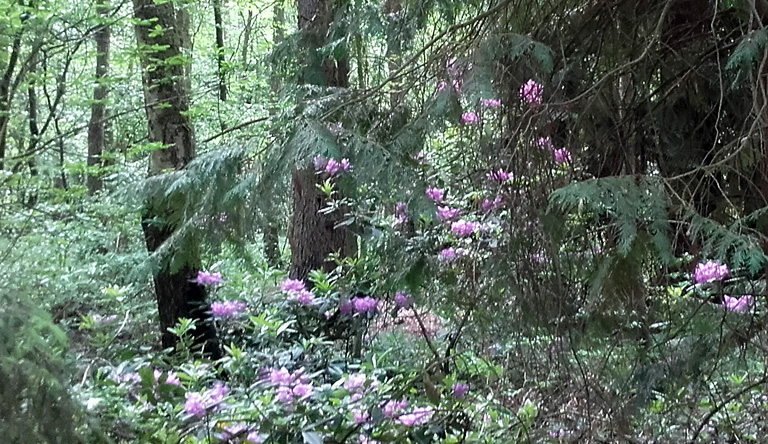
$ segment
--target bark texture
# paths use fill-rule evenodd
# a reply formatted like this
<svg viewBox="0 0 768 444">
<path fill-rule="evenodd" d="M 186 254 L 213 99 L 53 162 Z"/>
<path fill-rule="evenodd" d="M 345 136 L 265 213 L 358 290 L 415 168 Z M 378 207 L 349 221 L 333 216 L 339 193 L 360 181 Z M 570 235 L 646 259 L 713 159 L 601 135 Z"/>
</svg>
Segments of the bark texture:
<svg viewBox="0 0 768 444">
<path fill-rule="evenodd" d="M 101 158 L 105 145 L 106 98 L 108 91 L 105 81 L 109 70 L 110 28 L 108 24 L 104 23 L 94 32 L 97 53 L 96 58 L 95 75 L 96 83 L 93 93 L 93 101 L 91 105 L 91 114 L 88 126 L 88 150 L 87 167 L 101 166 Z M 93 194 L 102 188 L 102 180 L 99 174 L 90 172 L 87 179 L 87 187 L 89 194 Z M 102 17 L 106 16 L 108 9 L 108 2 L 101 0 L 97 5 L 97 10 Z"/>
<path fill-rule="evenodd" d="M 323 269 L 327 271 L 334 265 L 326 260 L 329 254 L 336 252 L 347 255 L 353 251 L 349 231 L 334 228 L 340 219 L 338 214 L 325 215 L 318 212 L 324 207 L 323 196 L 317 188 L 317 177 L 312 167 L 298 167 L 292 173 L 293 197 L 293 216 L 289 238 L 291 249 L 291 258 L 290 277 L 304 280 L 312 269 Z M 347 59 L 339 60 L 324 58 L 316 51 L 327 42 L 329 28 L 335 14 L 336 1 L 330 0 L 299 0 L 297 4 L 298 16 L 298 24 L 301 34 L 301 43 L 307 56 L 301 79 L 302 83 L 345 88 L 349 86 L 349 65 Z"/>
<path fill-rule="evenodd" d="M 194 131 L 185 113 L 188 109 L 188 72 L 183 63 L 177 63 L 183 57 L 182 49 L 189 46 L 188 17 L 184 11 L 176 9 L 171 2 L 157 4 L 152 0 L 133 0 L 135 18 L 152 25 L 146 26 L 138 25 L 136 29 L 137 39 L 141 48 L 162 47 L 166 49 L 150 54 L 142 52 L 144 71 L 143 82 L 150 141 L 162 143 L 165 148 L 151 152 L 149 166 L 149 176 L 160 174 L 167 170 L 179 170 L 185 168 L 195 154 Z M 210 307 L 207 301 L 205 287 L 193 282 L 199 270 L 199 258 L 196 248 L 187 246 L 191 251 L 174 252 L 186 258 L 180 268 L 172 270 L 166 265 L 159 268 L 153 277 L 159 314 L 163 347 L 174 347 L 177 339 L 169 330 L 182 317 L 196 319 L 198 328 L 193 332 L 197 344 L 203 346 L 204 353 L 216 360 L 221 354 L 215 329 L 209 315 Z M 150 196 L 146 203 L 142 224 L 147 248 L 150 253 L 155 251 L 172 236 L 176 228 L 166 221 L 180 219 L 173 214 L 175 208 L 158 197 Z M 151 32 L 156 25 L 163 28 L 163 33 Z"/>
</svg>

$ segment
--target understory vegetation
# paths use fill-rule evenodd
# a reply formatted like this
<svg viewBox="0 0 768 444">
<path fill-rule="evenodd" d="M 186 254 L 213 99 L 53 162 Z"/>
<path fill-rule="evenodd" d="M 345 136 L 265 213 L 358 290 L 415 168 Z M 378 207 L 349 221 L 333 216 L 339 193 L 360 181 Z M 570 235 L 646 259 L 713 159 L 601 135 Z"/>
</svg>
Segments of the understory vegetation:
<svg viewBox="0 0 768 444">
<path fill-rule="evenodd" d="M 0 386 L 0 441 L 10 443 L 285 444 L 636 443 L 766 443 L 768 429 L 768 2 L 760 0 L 466 0 L 276 0 L 138 0 L 128 1 L 10 0 L 0 5 Z"/>
</svg>

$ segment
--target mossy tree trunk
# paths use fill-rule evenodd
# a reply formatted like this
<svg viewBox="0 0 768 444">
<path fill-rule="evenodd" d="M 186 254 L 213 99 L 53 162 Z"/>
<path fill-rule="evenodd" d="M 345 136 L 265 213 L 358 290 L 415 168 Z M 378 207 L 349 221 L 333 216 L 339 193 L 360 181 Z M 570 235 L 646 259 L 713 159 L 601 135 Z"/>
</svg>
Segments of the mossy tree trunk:
<svg viewBox="0 0 768 444">
<path fill-rule="evenodd" d="M 189 47 L 189 21 L 185 11 L 175 8 L 173 2 L 157 3 L 153 0 L 134 0 L 134 13 L 139 22 L 136 28 L 137 39 L 142 55 L 144 93 L 149 129 L 149 141 L 163 144 L 164 148 L 150 152 L 149 177 L 184 169 L 195 155 L 194 132 L 186 112 L 189 108 L 188 95 L 189 81 L 183 49 Z M 173 251 L 178 258 L 172 267 L 164 260 L 154 273 L 154 283 L 159 315 L 163 347 L 175 347 L 177 338 L 167 330 L 174 326 L 181 317 L 197 320 L 197 329 L 193 332 L 196 344 L 203 346 L 204 353 L 216 360 L 221 354 L 215 329 L 209 315 L 210 307 L 207 301 L 206 288 L 194 282 L 201 265 L 196 245 L 184 242 L 184 251 Z M 174 233 L 181 218 L 179 202 L 170 202 L 152 192 L 147 198 L 142 223 L 147 248 L 150 253 L 157 251 Z M 162 28 L 162 32 L 156 32 L 156 27 Z M 152 51 L 153 47 L 164 49 Z"/>
</svg>

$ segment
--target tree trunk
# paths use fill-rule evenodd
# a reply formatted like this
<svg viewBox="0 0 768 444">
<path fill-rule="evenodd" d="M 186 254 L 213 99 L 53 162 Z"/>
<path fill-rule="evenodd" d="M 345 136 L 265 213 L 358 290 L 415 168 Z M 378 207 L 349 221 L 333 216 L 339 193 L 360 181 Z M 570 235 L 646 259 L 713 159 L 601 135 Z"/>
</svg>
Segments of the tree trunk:
<svg viewBox="0 0 768 444">
<path fill-rule="evenodd" d="M 101 158 L 105 144 L 106 97 L 108 90 L 105 83 L 109 67 L 110 32 L 110 28 L 106 21 L 93 33 L 97 51 L 95 73 L 96 84 L 93 91 L 93 102 L 91 106 L 91 114 L 88 126 L 88 150 L 87 167 L 96 167 L 101 165 Z M 89 170 L 87 180 L 87 186 L 89 194 L 93 194 L 102 188 L 102 180 L 99 174 Z M 104 20 L 108 11 L 108 2 L 104 0 L 99 0 L 96 9 Z"/>
<path fill-rule="evenodd" d="M 248 58 L 251 38 L 253 23 L 253 11 L 249 8 L 247 18 L 245 24 L 243 34 L 243 43 L 241 55 L 241 62 L 243 69 L 247 70 L 248 62 Z M 278 2 L 275 7 L 275 10 L 280 9 L 282 12 L 282 7 L 281 9 Z"/>
<path fill-rule="evenodd" d="M 22 29 L 18 31 L 14 37 L 7 63 L 0 81 L 0 170 L 4 169 L 4 162 L 6 155 L 8 126 L 10 119 L 10 109 L 12 93 L 12 78 L 18 62 L 21 46 Z"/>
<path fill-rule="evenodd" d="M 324 199 L 317 187 L 317 177 L 312 167 L 300 165 L 292 173 L 293 195 L 293 213 L 289 239 L 291 250 L 291 264 L 289 273 L 292 278 L 304 280 L 312 269 L 323 269 L 327 271 L 333 268 L 333 264 L 327 261 L 328 255 L 335 252 L 347 255 L 353 251 L 352 242 L 347 231 L 343 229 L 334 229 L 339 217 L 336 213 L 326 215 L 318 212 L 324 205 Z M 300 81 L 307 84 L 345 88 L 349 86 L 349 65 L 346 59 L 338 60 L 325 58 L 317 50 L 324 45 L 328 37 L 328 31 L 335 12 L 335 0 L 299 0 L 297 4 L 299 29 L 301 33 L 300 42 L 306 54 L 306 60 Z"/>
<path fill-rule="evenodd" d="M 176 9 L 171 1 L 158 4 L 153 0 L 134 0 L 134 14 L 137 19 L 153 25 L 136 27 L 137 41 L 142 50 L 144 71 L 143 82 L 149 132 L 149 142 L 161 142 L 165 148 L 150 153 L 149 170 L 150 177 L 168 170 L 180 170 L 186 167 L 195 154 L 195 147 L 193 129 L 186 113 L 189 109 L 188 96 L 188 70 L 180 63 L 167 63 L 169 59 L 178 60 L 182 49 L 189 46 L 188 20 L 184 12 Z M 166 262 L 155 271 L 154 282 L 159 314 L 163 347 L 172 347 L 176 345 L 177 338 L 167 330 L 176 324 L 179 318 L 190 318 L 197 321 L 197 328 L 193 333 L 196 344 L 203 346 L 204 353 L 213 359 L 219 358 L 221 354 L 215 329 L 209 315 L 210 307 L 207 301 L 206 289 L 194 281 L 200 266 L 199 254 L 196 248 L 188 246 L 189 251 L 175 252 L 185 256 L 182 265 L 171 269 Z M 174 212 L 180 211 L 160 197 L 155 195 L 147 197 L 142 222 L 148 252 L 154 252 L 173 235 L 177 227 L 163 221 L 180 219 Z M 164 49 L 147 55 L 146 49 L 154 47 Z M 156 26 L 161 27 L 165 32 L 153 32 Z"/>
<path fill-rule="evenodd" d="M 28 116 L 29 138 L 28 152 L 30 153 L 27 162 L 31 177 L 38 176 L 35 151 L 40 138 L 40 131 L 38 123 L 38 100 L 35 85 L 37 70 L 37 55 L 35 54 L 30 59 L 28 72 L 29 80 L 27 91 L 28 95 Z M 26 202 L 27 206 L 32 207 L 37 203 L 37 192 L 33 189 L 26 198 Z"/>
<path fill-rule="evenodd" d="M 224 49 L 224 31 L 222 15 L 222 0 L 213 0 L 213 7 L 215 28 L 215 32 L 217 65 L 219 81 L 218 89 L 219 91 L 219 100 L 225 102 L 227 98 L 226 74 L 224 70 L 225 56 Z"/>
</svg>

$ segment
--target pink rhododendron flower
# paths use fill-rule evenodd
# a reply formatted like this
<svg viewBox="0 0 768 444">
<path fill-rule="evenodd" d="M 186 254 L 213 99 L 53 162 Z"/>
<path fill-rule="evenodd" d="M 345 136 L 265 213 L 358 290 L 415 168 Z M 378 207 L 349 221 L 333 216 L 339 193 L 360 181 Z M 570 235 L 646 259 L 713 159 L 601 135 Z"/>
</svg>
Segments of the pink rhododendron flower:
<svg viewBox="0 0 768 444">
<path fill-rule="evenodd" d="M 289 385 L 293 383 L 295 378 L 284 366 L 279 369 L 271 369 L 268 378 L 270 383 L 278 385 Z"/>
<path fill-rule="evenodd" d="M 466 237 L 470 236 L 474 234 L 480 230 L 480 224 L 476 222 L 468 221 L 462 219 L 451 224 L 451 232 L 455 235 L 459 237 Z"/>
<path fill-rule="evenodd" d="M 450 262 L 458 258 L 467 255 L 467 250 L 460 248 L 456 249 L 452 247 L 450 247 L 440 251 L 438 255 L 440 260 L 446 262 Z"/>
<path fill-rule="evenodd" d="M 474 124 L 479 122 L 479 119 L 476 113 L 472 112 L 465 112 L 467 113 L 463 113 L 461 119 L 462 119 L 462 123 L 467 124 Z"/>
<path fill-rule="evenodd" d="M 561 148 L 554 151 L 554 158 L 556 163 L 570 163 L 572 159 L 570 151 L 566 148 Z"/>
<path fill-rule="evenodd" d="M 502 183 L 514 178 L 514 176 L 512 173 L 503 171 L 502 168 L 498 170 L 487 173 L 487 177 L 492 181 Z"/>
<path fill-rule="evenodd" d="M 452 208 L 445 206 L 439 206 L 437 212 L 437 216 L 439 220 L 443 221 L 447 221 L 451 220 L 455 218 L 459 215 L 460 211 L 459 209 Z"/>
<path fill-rule="evenodd" d="M 394 401 L 396 400 L 389 400 L 383 405 L 382 409 L 384 416 L 389 418 L 393 418 L 398 415 L 408 407 L 408 401 L 406 400 Z"/>
<path fill-rule="evenodd" d="M 310 383 L 298 383 L 293 387 L 292 391 L 292 395 L 296 397 L 304 399 L 304 398 L 308 398 L 312 396 L 314 392 L 314 386 Z"/>
<path fill-rule="evenodd" d="M 365 384 L 367 380 L 367 377 L 364 373 L 350 374 L 347 379 L 343 385 L 343 387 L 351 392 L 358 392 L 364 389 Z"/>
<path fill-rule="evenodd" d="M 542 103 L 543 91 L 543 86 L 531 79 L 521 86 L 520 91 L 520 95 L 524 102 L 530 105 L 539 105 Z"/>
<path fill-rule="evenodd" d="M 195 282 L 200 285 L 217 285 L 222 283 L 223 281 L 221 273 L 215 272 L 217 273 L 212 273 L 204 271 L 199 271 L 197 276 Z"/>
<path fill-rule="evenodd" d="M 397 307 L 397 308 L 401 308 L 405 307 L 410 306 L 412 302 L 410 296 L 406 293 L 401 291 L 397 291 L 395 295 L 395 303 Z"/>
<path fill-rule="evenodd" d="M 501 196 L 498 196 L 493 199 L 495 200 L 486 199 L 482 202 L 481 207 L 484 212 L 489 212 L 494 210 L 500 207 L 502 203 L 502 199 Z"/>
<path fill-rule="evenodd" d="M 539 148 L 550 151 L 554 151 L 554 145 L 550 137 L 543 137 L 538 139 L 536 143 Z"/>
<path fill-rule="evenodd" d="M 300 304 L 306 306 L 311 305 L 315 303 L 315 294 L 308 290 L 303 290 L 296 293 L 291 294 L 292 299 L 293 299 Z"/>
<path fill-rule="evenodd" d="M 356 410 L 353 412 L 353 416 L 355 424 L 360 425 L 364 424 L 370 420 L 370 415 L 367 411 L 361 410 Z"/>
<path fill-rule="evenodd" d="M 302 280 L 292 279 L 286 279 L 282 282 L 281 287 L 282 291 L 288 293 L 293 292 L 297 292 L 302 291 L 306 289 L 305 284 Z"/>
<path fill-rule="evenodd" d="M 166 377 L 165 384 L 177 386 L 180 386 L 180 380 L 176 372 L 169 371 Z M 155 383 L 159 383 L 163 373 L 159 370 L 155 369 L 153 373 L 154 375 Z"/>
<path fill-rule="evenodd" d="M 738 298 L 725 295 L 724 298 L 723 304 L 727 310 L 736 312 L 741 313 L 746 311 L 753 302 L 753 297 L 750 295 L 745 295 Z"/>
<path fill-rule="evenodd" d="M 360 298 L 356 298 L 352 300 L 355 312 L 362 314 L 367 313 L 375 313 L 378 308 L 378 301 L 375 299 L 367 296 Z"/>
<path fill-rule="evenodd" d="M 694 280 L 697 284 L 710 282 L 723 279 L 729 275 L 729 270 L 727 266 L 718 262 L 712 261 L 707 261 L 709 262 L 697 264 L 694 274 Z"/>
<path fill-rule="evenodd" d="M 211 305 L 211 313 L 214 317 L 221 318 L 228 318 L 233 317 L 238 314 L 246 311 L 247 307 L 245 303 L 237 301 L 227 301 L 225 302 L 213 302 Z"/>
<path fill-rule="evenodd" d="M 437 188 L 429 188 L 426 190 L 426 194 L 429 199 L 436 203 L 440 203 L 444 200 L 445 196 L 445 192 L 443 189 Z"/>
<path fill-rule="evenodd" d="M 193 416 L 200 417 L 204 416 L 206 412 L 206 403 L 204 398 L 202 394 L 195 392 L 191 392 L 186 394 L 186 399 L 184 407 L 184 412 L 188 414 Z"/>
<path fill-rule="evenodd" d="M 453 396 L 458 399 L 462 399 L 465 397 L 469 390 L 469 386 L 467 384 L 459 383 L 455 383 L 452 388 Z"/>
<path fill-rule="evenodd" d="M 438 91 L 444 91 L 447 87 L 447 83 L 444 81 L 440 81 L 438 84 L 438 88 L 437 86 Z"/>
<path fill-rule="evenodd" d="M 431 407 L 415 408 L 411 413 L 402 415 L 395 419 L 396 422 L 406 426 L 422 425 L 428 422 L 433 417 L 434 411 Z"/>
</svg>

